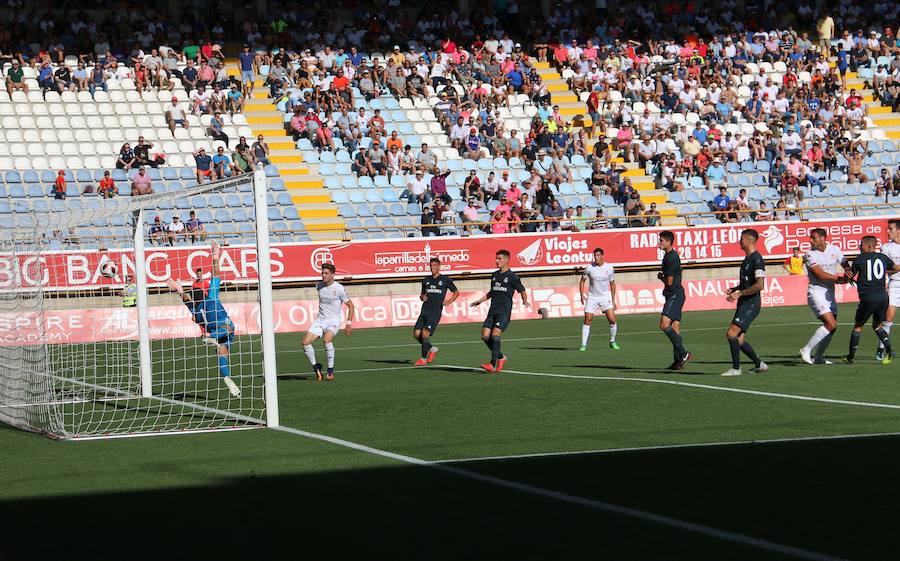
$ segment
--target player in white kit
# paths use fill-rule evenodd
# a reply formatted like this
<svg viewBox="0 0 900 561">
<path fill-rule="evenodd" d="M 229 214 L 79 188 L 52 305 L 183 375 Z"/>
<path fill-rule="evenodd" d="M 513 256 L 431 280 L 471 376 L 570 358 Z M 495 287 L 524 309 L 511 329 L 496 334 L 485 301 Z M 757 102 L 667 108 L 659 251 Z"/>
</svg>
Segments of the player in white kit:
<svg viewBox="0 0 900 561">
<path fill-rule="evenodd" d="M 900 272 L 890 274 L 888 282 L 889 305 L 887 310 L 886 319 L 882 324 L 882 329 L 889 333 L 893 324 L 893 320 L 897 309 L 900 305 Z M 881 252 L 887 256 L 896 263 L 900 263 L 900 219 L 892 219 L 888 221 L 887 230 L 889 241 L 881 246 Z M 876 355 L 876 359 L 880 361 L 884 359 L 883 347 L 880 343 Z"/>
<path fill-rule="evenodd" d="M 581 301 L 584 306 L 584 320 L 582 328 L 582 343 L 579 351 L 586 352 L 593 316 L 599 312 L 605 314 L 610 326 L 610 348 L 617 350 L 621 349 L 616 341 L 617 327 L 615 311 L 616 307 L 615 300 L 616 292 L 614 268 L 610 263 L 604 262 L 602 249 L 598 248 L 593 251 L 594 262 L 587 266 L 582 274 L 579 286 Z M 585 287 L 589 283 L 587 295 L 585 293 Z"/>
<path fill-rule="evenodd" d="M 849 267 L 848 261 L 838 247 L 827 242 L 827 231 L 817 227 L 810 232 L 811 248 L 804 257 L 809 281 L 807 296 L 809 305 L 822 324 L 814 333 L 808 342 L 799 352 L 803 361 L 809 364 L 832 364 L 824 358 L 824 353 L 832 338 L 837 326 L 837 314 L 838 310 L 835 293 L 835 284 L 847 283 L 848 279 L 846 272 Z"/>
<path fill-rule="evenodd" d="M 343 286 L 334 280 L 335 266 L 329 262 L 322 265 L 321 274 L 322 281 L 316 284 L 319 300 L 319 310 L 316 318 L 310 326 L 302 341 L 303 350 L 313 367 L 317 380 L 323 381 L 322 364 L 317 361 L 313 342 L 321 336 L 326 351 L 327 363 L 327 371 L 324 379 L 334 380 L 334 372 L 335 350 L 332 340 L 340 330 L 342 306 L 347 303 L 348 314 L 344 330 L 346 335 L 350 337 L 352 330 L 352 319 L 354 315 L 354 306 Z"/>
</svg>

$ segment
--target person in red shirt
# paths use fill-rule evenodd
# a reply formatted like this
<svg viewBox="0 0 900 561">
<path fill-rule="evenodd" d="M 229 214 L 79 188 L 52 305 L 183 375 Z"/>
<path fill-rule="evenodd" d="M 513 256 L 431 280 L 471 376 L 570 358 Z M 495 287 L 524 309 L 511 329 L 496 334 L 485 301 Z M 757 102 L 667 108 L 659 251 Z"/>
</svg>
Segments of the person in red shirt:
<svg viewBox="0 0 900 561">
<path fill-rule="evenodd" d="M 455 43 L 451 38 L 447 37 L 446 39 L 442 41 L 442 49 L 445 54 L 450 54 L 454 53 L 457 49 L 457 45 Z"/>
<path fill-rule="evenodd" d="M 118 189 L 114 181 L 110 176 L 110 172 L 105 170 L 104 177 L 99 181 L 98 192 L 103 199 L 108 199 L 118 195 Z"/>
<path fill-rule="evenodd" d="M 60 170 L 55 180 L 53 190 L 53 194 L 55 199 L 62 200 L 66 199 L 67 190 L 64 170 Z"/>
</svg>

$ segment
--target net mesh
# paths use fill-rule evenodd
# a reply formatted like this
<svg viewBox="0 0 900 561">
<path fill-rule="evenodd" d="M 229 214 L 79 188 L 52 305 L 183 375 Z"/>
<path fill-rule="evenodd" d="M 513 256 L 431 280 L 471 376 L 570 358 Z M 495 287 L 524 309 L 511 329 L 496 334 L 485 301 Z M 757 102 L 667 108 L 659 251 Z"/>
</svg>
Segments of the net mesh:
<svg viewBox="0 0 900 561">
<path fill-rule="evenodd" d="M 0 229 L 0 422 L 60 438 L 82 438 L 242 428 L 259 425 L 266 417 L 256 270 L 245 266 L 249 255 L 256 256 L 255 240 L 234 238 L 237 233 L 219 230 L 189 239 L 179 235 L 150 236 L 147 223 L 136 224 L 141 209 L 148 218 L 165 209 L 172 209 L 175 198 L 248 191 L 254 179 L 249 176 L 169 193 L 109 200 L 29 201 L 17 206 L 14 223 Z M 148 321 L 153 396 L 142 393 L 138 311 L 136 304 L 134 226 L 139 227 L 146 244 Z M 211 242 L 222 243 L 219 299 L 229 318 L 197 323 L 190 307 L 164 283 L 173 278 L 190 297 L 192 283 L 205 288 L 213 279 Z M 223 380 L 226 373 L 241 393 L 236 397 Z M 255 209 L 244 209 L 252 217 Z"/>
</svg>

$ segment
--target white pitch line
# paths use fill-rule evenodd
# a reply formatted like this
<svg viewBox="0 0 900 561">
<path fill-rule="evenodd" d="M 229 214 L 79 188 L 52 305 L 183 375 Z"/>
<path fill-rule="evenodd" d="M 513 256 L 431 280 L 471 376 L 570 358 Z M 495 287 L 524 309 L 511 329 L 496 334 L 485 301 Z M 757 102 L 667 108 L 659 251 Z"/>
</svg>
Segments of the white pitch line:
<svg viewBox="0 0 900 561">
<path fill-rule="evenodd" d="M 543 341 L 571 339 L 576 339 L 581 336 L 573 333 L 572 335 L 541 337 L 513 338 L 504 338 L 503 343 L 514 342 Z M 405 343 L 401 344 L 381 345 L 347 347 L 336 347 L 341 351 L 378 349 L 385 348 L 395 348 L 420 347 L 420 343 Z M 801 325 L 819 325 L 821 322 L 804 322 L 765 324 L 754 323 L 754 328 L 767 327 L 789 327 Z M 481 339 L 477 338 L 461 341 L 441 341 L 439 346 L 453 345 L 484 344 Z M 720 327 L 711 327 L 687 329 L 682 328 L 681 332 L 722 331 L 726 330 L 728 326 Z M 650 331 L 618 332 L 618 336 L 631 335 L 647 335 L 660 333 L 659 329 Z M 277 354 L 303 352 L 302 349 L 279 349 Z M 852 325 L 852 323 L 840 323 L 837 325 Z M 607 332 L 597 332 L 603 334 Z M 576 320 L 580 318 L 571 318 Z"/>
<path fill-rule="evenodd" d="M 527 376 L 606 381 L 638 382 L 680 386 L 768 397 L 854 406 L 900 410 L 900 404 L 892 404 L 834 399 L 811 396 L 754 390 L 714 385 L 693 383 L 669 379 L 662 379 L 606 376 L 590 376 L 510 370 L 504 369 L 502 374 L 515 374 Z M 438 367 L 470 371 L 481 371 L 481 368 L 451 365 L 434 365 Z"/>
<path fill-rule="evenodd" d="M 792 546 L 777 543 L 743 534 L 728 531 L 638 509 L 572 495 L 528 484 L 508 480 L 443 464 L 383 450 L 339 438 L 289 427 L 277 427 L 276 430 L 299 436 L 317 440 L 413 465 L 430 468 L 445 473 L 525 493 L 561 501 L 600 511 L 620 515 L 730 542 L 814 561 L 847 561 L 840 558 Z"/>
<path fill-rule="evenodd" d="M 863 434 L 796 437 L 735 441 L 729 441 L 646 446 L 638 447 L 629 447 L 571 451 L 545 452 L 521 454 L 446 459 L 432 461 L 443 464 L 521 459 L 602 454 L 613 454 L 617 453 L 682 449 L 713 447 L 738 446 L 760 444 L 768 444 L 841 440 L 851 440 L 884 437 L 900 436 L 900 432 L 887 432 L 885 433 L 869 433 Z"/>
</svg>

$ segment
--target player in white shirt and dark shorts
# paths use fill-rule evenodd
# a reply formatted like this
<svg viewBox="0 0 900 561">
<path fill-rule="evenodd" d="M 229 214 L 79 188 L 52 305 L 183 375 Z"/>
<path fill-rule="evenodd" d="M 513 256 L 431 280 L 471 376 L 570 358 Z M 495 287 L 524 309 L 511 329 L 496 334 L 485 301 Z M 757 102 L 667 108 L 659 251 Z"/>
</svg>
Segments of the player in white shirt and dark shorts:
<svg viewBox="0 0 900 561">
<path fill-rule="evenodd" d="M 593 250 L 594 262 L 588 265 L 583 272 L 579 285 L 579 290 L 581 301 L 584 306 L 584 320 L 582 328 L 582 343 L 579 351 L 586 352 L 593 316 L 598 313 L 604 313 L 610 325 L 610 348 L 617 350 L 621 349 L 616 341 L 617 325 L 615 312 L 616 308 L 615 300 L 616 292 L 614 267 L 609 263 L 603 261 L 604 252 L 600 247 Z M 589 284 L 587 295 L 584 287 Z"/>
<path fill-rule="evenodd" d="M 882 329 L 889 334 L 891 329 L 897 308 L 900 308 L 900 272 L 893 273 L 889 276 L 888 285 L 889 304 L 887 310 L 886 319 L 882 324 Z M 888 225 L 887 229 L 888 233 L 889 241 L 881 246 L 881 252 L 887 256 L 896 263 L 900 263 L 900 219 L 893 219 L 888 221 Z M 879 361 L 884 359 L 884 347 L 880 344 L 875 356 Z"/>
<path fill-rule="evenodd" d="M 307 331 L 302 341 L 303 350 L 312 365 L 317 380 L 334 380 L 335 349 L 332 341 L 340 330 L 342 309 L 345 302 L 348 309 L 348 314 L 344 330 L 346 335 L 350 337 L 352 330 L 352 319 L 354 315 L 354 306 L 343 286 L 334 280 L 336 268 L 332 263 L 326 263 L 322 265 L 321 274 L 322 280 L 316 284 L 319 300 L 319 308 L 317 316 Z M 317 361 L 313 343 L 317 338 L 322 338 L 326 350 L 327 364 L 327 372 L 323 378 L 322 364 Z"/>
<path fill-rule="evenodd" d="M 810 232 L 811 248 L 804 257 L 809 281 L 807 296 L 809 305 L 822 324 L 814 333 L 808 342 L 799 352 L 803 361 L 809 364 L 832 364 L 824 358 L 824 353 L 830 342 L 837 327 L 837 316 L 838 310 L 835 293 L 835 284 L 847 283 L 848 279 L 846 272 L 850 267 L 840 248 L 827 242 L 827 233 L 825 229 L 817 228 Z"/>
</svg>

